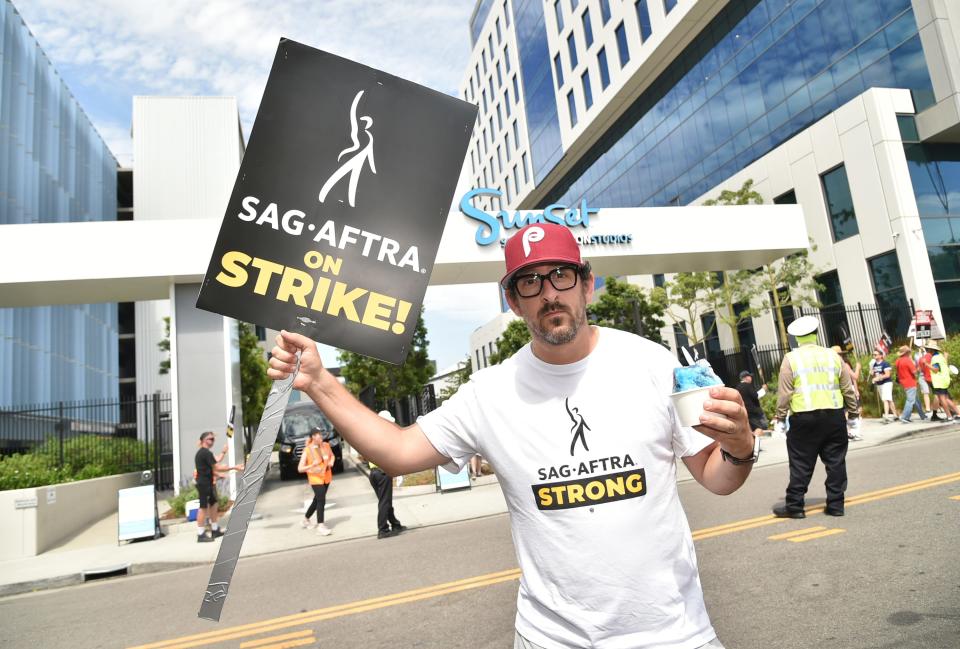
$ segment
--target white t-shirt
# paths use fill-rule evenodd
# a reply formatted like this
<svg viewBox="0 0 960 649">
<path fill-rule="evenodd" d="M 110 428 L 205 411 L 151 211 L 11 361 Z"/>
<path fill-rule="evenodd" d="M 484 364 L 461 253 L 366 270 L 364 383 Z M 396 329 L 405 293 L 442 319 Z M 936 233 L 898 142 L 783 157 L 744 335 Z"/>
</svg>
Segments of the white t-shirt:
<svg viewBox="0 0 960 649">
<path fill-rule="evenodd" d="M 693 455 L 712 443 L 708 437 L 679 424 L 669 396 L 676 359 L 662 346 L 626 332 L 600 328 L 598 345 L 586 359 L 567 365 L 550 365 L 535 358 L 528 344 L 504 363 L 476 373 L 441 407 L 417 420 L 433 447 L 453 461 L 447 468 L 457 472 L 478 452 L 495 467 L 511 516 L 512 535 L 522 573 L 515 628 L 531 642 L 547 647 L 659 648 L 692 649 L 715 638 L 704 604 L 690 529 L 676 492 L 676 458 Z"/>
</svg>

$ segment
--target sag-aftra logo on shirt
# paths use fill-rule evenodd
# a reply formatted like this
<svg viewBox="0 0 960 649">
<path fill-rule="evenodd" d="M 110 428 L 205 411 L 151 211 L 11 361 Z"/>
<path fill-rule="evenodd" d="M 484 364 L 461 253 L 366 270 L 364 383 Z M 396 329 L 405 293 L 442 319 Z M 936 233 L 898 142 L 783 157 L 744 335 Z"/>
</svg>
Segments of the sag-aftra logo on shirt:
<svg viewBox="0 0 960 649">
<path fill-rule="evenodd" d="M 566 509 L 617 501 L 646 495 L 645 469 L 637 467 L 629 454 L 586 460 L 579 462 L 539 468 L 538 475 L 541 480 L 549 480 L 559 478 L 574 478 L 567 480 L 542 483 L 531 485 L 538 510 Z M 569 449 L 572 458 L 575 454 L 579 445 L 585 453 L 590 451 L 585 433 L 591 430 L 586 418 L 577 406 L 572 406 L 567 398 L 565 402 L 566 413 L 572 423 L 570 430 L 571 439 Z M 606 472 L 611 470 L 618 472 L 595 475 L 599 471 Z"/>
</svg>

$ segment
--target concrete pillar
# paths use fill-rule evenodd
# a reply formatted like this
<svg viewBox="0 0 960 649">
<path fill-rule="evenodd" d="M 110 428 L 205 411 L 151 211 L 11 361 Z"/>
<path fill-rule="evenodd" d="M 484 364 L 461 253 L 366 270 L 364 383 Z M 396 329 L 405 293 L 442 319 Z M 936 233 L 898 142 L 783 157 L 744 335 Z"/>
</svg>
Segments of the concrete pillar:
<svg viewBox="0 0 960 649">
<path fill-rule="evenodd" d="M 173 410 L 174 466 L 177 491 L 191 482 L 195 466 L 194 459 L 201 433 L 209 430 L 217 434 L 212 452 L 219 454 L 226 442 L 230 448 L 222 463 L 232 465 L 243 463 L 242 407 L 241 402 L 239 341 L 237 321 L 195 308 L 200 284 L 172 284 L 171 289 L 171 379 L 174 387 Z M 230 440 L 226 434 L 227 418 L 234 404 L 236 431 Z M 229 494 L 235 499 L 238 483 L 235 473 L 230 473 Z"/>
</svg>

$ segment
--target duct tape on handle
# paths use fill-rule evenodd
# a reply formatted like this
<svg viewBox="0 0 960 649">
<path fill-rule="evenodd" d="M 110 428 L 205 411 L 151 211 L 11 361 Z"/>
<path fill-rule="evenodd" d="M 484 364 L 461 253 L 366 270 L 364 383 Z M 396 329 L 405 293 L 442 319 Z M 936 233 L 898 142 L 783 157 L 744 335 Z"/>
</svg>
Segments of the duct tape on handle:
<svg viewBox="0 0 960 649">
<path fill-rule="evenodd" d="M 222 538 L 222 542 L 198 614 L 198 618 L 219 621 L 248 526 L 269 464 L 270 457 L 300 363 L 300 355 L 298 351 L 295 370 L 284 380 L 274 381 L 266 402 L 253 445 L 253 449 L 242 476 L 242 483 L 230 515 L 228 530 Z"/>
</svg>

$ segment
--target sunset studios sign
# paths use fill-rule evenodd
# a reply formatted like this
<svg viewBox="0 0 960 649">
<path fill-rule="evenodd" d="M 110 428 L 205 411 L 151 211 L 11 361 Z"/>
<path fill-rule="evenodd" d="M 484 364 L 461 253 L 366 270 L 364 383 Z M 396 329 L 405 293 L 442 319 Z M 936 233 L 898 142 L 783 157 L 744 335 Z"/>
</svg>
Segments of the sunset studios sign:
<svg viewBox="0 0 960 649">
<path fill-rule="evenodd" d="M 332 345 L 399 365 L 407 355 L 477 111 L 473 105 L 388 74 L 288 40 L 281 40 L 197 304 L 199 308 L 276 329 L 286 329 Z"/>
</svg>

